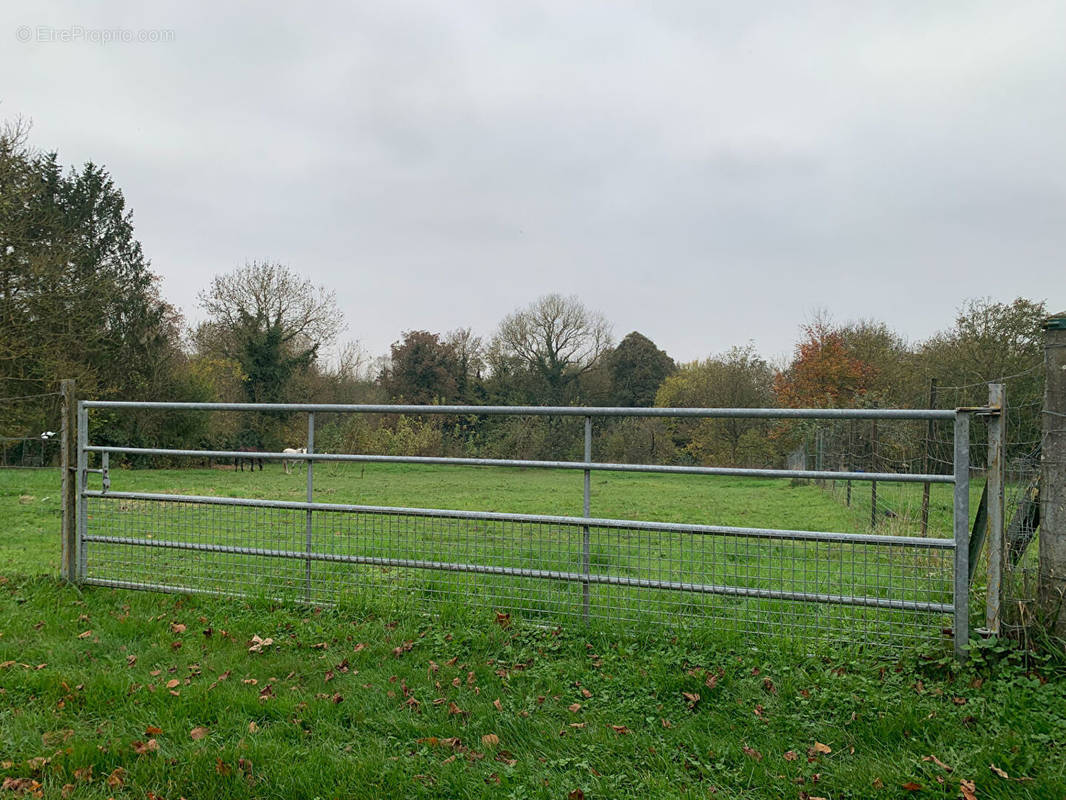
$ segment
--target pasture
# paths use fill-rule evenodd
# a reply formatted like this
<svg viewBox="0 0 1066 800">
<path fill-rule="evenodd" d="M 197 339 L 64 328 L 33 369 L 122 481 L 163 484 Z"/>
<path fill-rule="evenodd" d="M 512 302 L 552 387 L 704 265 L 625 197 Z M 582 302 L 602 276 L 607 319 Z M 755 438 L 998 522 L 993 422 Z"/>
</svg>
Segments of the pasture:
<svg viewBox="0 0 1066 800">
<path fill-rule="evenodd" d="M 277 797 L 721 797 L 734 798 L 957 797 L 973 783 L 977 797 L 1060 798 L 1066 789 L 1066 693 L 1059 666 L 995 643 L 979 644 L 973 663 L 960 670 L 944 648 L 899 653 L 810 645 L 801 650 L 739 631 L 635 626 L 623 632 L 596 619 L 540 628 L 499 614 L 492 605 L 448 603 L 432 609 L 353 595 L 326 609 L 265 600 L 168 595 L 58 584 L 58 475 L 54 470 L 0 470 L 0 595 L 0 728 L 4 749 L 0 771 L 10 789 L 48 797 Z M 856 515 L 817 486 L 775 481 L 593 474 L 593 511 L 595 515 L 861 531 Z M 378 466 L 317 468 L 316 500 L 567 514 L 580 514 L 580 474 Z M 114 471 L 112 488 L 303 500 L 305 481 L 268 464 L 266 471 L 180 470 Z"/>
</svg>

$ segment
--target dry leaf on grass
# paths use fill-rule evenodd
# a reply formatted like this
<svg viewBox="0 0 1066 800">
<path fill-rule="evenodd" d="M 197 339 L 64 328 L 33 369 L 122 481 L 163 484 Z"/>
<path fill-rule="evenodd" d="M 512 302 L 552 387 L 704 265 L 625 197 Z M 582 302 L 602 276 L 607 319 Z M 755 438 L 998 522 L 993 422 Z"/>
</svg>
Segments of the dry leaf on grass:
<svg viewBox="0 0 1066 800">
<path fill-rule="evenodd" d="M 922 758 L 922 762 L 932 762 L 949 774 L 954 769 L 943 762 L 933 755 L 929 755 Z"/>
<path fill-rule="evenodd" d="M 268 647 L 274 643 L 273 639 L 268 637 L 264 639 L 254 634 L 248 645 L 248 653 L 257 652 L 255 653 L 262 652 L 263 648 Z"/>
<path fill-rule="evenodd" d="M 209 729 L 205 727 L 198 726 L 190 730 L 190 737 L 193 741 L 202 739 L 208 735 Z"/>
</svg>

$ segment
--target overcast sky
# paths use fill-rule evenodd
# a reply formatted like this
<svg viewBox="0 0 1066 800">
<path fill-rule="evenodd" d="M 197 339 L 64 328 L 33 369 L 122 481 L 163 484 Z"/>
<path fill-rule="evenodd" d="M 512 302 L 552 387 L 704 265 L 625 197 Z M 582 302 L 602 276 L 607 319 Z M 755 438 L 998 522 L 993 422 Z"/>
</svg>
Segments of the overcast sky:
<svg viewBox="0 0 1066 800">
<path fill-rule="evenodd" d="M 169 299 L 197 320 L 196 294 L 215 275 L 254 259 L 279 261 L 337 291 L 352 337 L 376 356 L 409 328 L 443 332 L 464 325 L 488 336 L 504 314 L 548 292 L 573 293 L 614 322 L 616 338 L 639 329 L 679 360 L 694 360 L 750 340 L 770 358 L 789 353 L 801 323 L 820 307 L 839 319 L 878 317 L 914 341 L 945 327 L 966 297 L 1045 299 L 1056 312 L 1066 306 L 1066 3 L 774 3 L 568 2 L 399 2 L 324 4 L 5 3 L 0 12 L 0 117 L 29 117 L 35 146 L 56 150 L 65 164 L 92 160 L 107 166 L 133 210 L 136 231 Z M 100 42 L 112 28 L 161 42 Z"/>
</svg>

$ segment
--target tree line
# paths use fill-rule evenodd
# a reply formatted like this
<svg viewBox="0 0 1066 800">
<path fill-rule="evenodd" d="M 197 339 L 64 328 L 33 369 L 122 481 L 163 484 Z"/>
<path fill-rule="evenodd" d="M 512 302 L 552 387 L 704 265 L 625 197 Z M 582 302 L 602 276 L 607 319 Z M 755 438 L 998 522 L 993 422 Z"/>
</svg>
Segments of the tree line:
<svg viewBox="0 0 1066 800">
<path fill-rule="evenodd" d="M 940 382 L 942 407 L 983 404 L 988 381 L 1011 376 L 1009 401 L 1024 411 L 1015 418 L 1018 442 L 1036 440 L 1043 383 L 1040 326 L 1047 312 L 1043 302 L 1021 298 L 1006 303 L 971 299 L 939 334 L 911 344 L 881 321 L 836 322 L 822 314 L 803 327 L 791 358 L 776 365 L 745 344 L 696 362 L 677 363 L 647 336 L 634 330 L 616 342 L 610 321 L 577 298 L 550 293 L 506 315 L 487 338 L 463 327 L 452 331 L 406 330 L 382 357 L 373 362 L 354 344 L 341 345 L 345 325 L 334 293 L 278 263 L 251 262 L 215 277 L 198 297 L 205 321 L 190 328 L 159 292 L 159 281 L 134 234 L 132 214 L 107 170 L 92 163 L 64 170 L 55 153 L 42 153 L 29 146 L 26 125 L 15 121 L 0 131 L 0 398 L 28 398 L 0 403 L 0 435 L 34 435 L 55 425 L 59 402 L 50 393 L 59 378 L 74 377 L 83 397 L 143 400 L 440 404 L 749 407 L 920 407 L 928 405 L 931 379 Z M 580 458 L 581 420 L 569 418 L 504 418 L 473 414 L 457 416 L 327 416 L 319 423 L 318 447 L 336 452 L 474 455 L 526 458 Z M 597 422 L 597 457 L 611 460 L 743 465 L 776 464 L 810 433 L 809 428 L 757 420 L 671 421 L 624 419 Z M 286 413 L 161 414 L 142 411 L 94 415 L 93 440 L 104 444 L 267 450 L 303 444 L 303 419 Z M 876 449 L 868 433 L 847 433 L 849 453 Z M 893 445 L 907 459 L 918 459 L 923 443 L 910 436 Z"/>
</svg>

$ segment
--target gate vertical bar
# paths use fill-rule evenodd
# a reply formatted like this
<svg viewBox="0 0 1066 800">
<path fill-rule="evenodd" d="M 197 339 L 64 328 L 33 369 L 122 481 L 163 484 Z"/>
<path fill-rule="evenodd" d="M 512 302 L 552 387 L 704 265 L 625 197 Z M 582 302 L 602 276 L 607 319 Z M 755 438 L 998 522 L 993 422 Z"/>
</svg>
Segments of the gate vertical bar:
<svg viewBox="0 0 1066 800">
<path fill-rule="evenodd" d="M 1004 598 L 1002 581 L 1004 558 L 1004 486 L 1006 415 L 1006 390 L 1004 384 L 989 384 L 989 408 L 999 410 L 988 418 L 987 495 L 988 541 L 988 559 L 986 609 L 986 629 L 997 636 L 1000 632 L 1002 603 Z"/>
<path fill-rule="evenodd" d="M 878 455 L 877 448 L 878 430 L 877 419 L 872 420 L 871 447 L 871 471 L 877 472 L 878 468 Z M 871 481 L 871 529 L 876 528 L 877 522 L 877 481 Z"/>
<path fill-rule="evenodd" d="M 76 431 L 77 425 L 75 391 L 75 380 L 66 378 L 60 382 L 62 400 L 61 423 L 62 515 L 62 578 L 73 583 L 77 577 L 77 506 L 78 500 L 76 464 L 77 460 Z"/>
<path fill-rule="evenodd" d="M 309 508 L 306 512 L 306 552 L 307 556 L 305 570 L 305 599 L 309 604 L 312 599 L 312 571 L 313 535 L 312 527 L 313 523 L 313 511 Z M 314 454 L 314 428 L 315 416 L 314 412 L 308 412 L 308 426 L 306 450 L 308 454 Z M 307 502 L 313 503 L 313 480 L 314 464 L 312 460 L 306 460 Z"/>
<path fill-rule="evenodd" d="M 76 581 L 84 580 L 86 573 L 86 549 L 84 540 L 87 530 L 87 500 L 83 494 L 87 487 L 88 451 L 88 411 L 83 401 L 79 401 L 77 408 L 77 473 L 75 477 L 77 497 L 77 517 L 76 532 L 77 570 Z"/>
<path fill-rule="evenodd" d="M 931 419 L 927 422 L 926 439 L 924 444 L 923 467 L 923 472 L 929 473 L 932 459 L 931 450 L 935 437 L 935 421 Z M 923 492 L 921 510 L 921 536 L 927 536 L 931 484 L 927 482 L 923 484 Z M 935 409 L 937 400 L 937 381 L 935 377 L 930 379 L 929 409 Z"/>
<path fill-rule="evenodd" d="M 586 524 L 583 528 L 582 572 L 585 577 L 582 590 L 583 608 L 583 620 L 588 621 L 590 612 L 590 583 L 588 579 L 590 572 L 590 528 Z M 584 471 L 584 484 L 583 515 L 590 518 L 591 500 L 591 470 L 587 467 Z M 586 416 L 584 430 L 584 459 L 586 463 L 591 463 L 592 427 L 592 421 L 591 416 Z"/>
<path fill-rule="evenodd" d="M 965 659 L 969 633 L 969 467 L 970 458 L 969 443 L 970 421 L 969 412 L 958 410 L 954 425 L 954 492 L 953 515 L 955 548 L 954 555 L 953 630 L 955 655 L 960 660 Z"/>
</svg>

